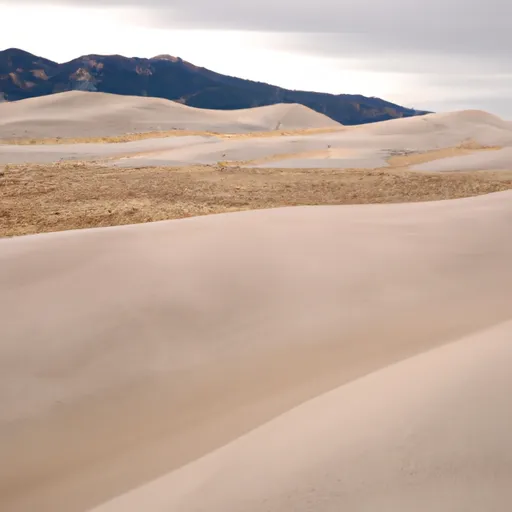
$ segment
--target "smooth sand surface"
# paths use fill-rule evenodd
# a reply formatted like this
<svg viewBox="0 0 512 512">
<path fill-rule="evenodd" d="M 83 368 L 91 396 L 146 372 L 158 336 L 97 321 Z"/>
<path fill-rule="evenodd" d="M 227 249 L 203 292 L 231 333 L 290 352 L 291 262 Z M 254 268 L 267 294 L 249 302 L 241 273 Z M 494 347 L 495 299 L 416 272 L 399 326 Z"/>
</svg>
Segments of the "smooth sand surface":
<svg viewBox="0 0 512 512">
<path fill-rule="evenodd" d="M 129 133 L 172 130 L 176 129 L 236 133 L 259 131 L 312 128 L 337 127 L 341 125 L 324 115 L 298 104 L 280 104 L 248 109 L 227 111 L 200 109 L 191 107 L 165 99 L 140 97 L 78 91 L 73 91 L 0 104 L 0 139 L 21 138 L 70 137 L 96 137 L 117 135 Z"/>
<path fill-rule="evenodd" d="M 403 152 L 422 152 L 448 148 L 473 148 L 475 152 L 488 146 L 499 147 L 512 146 L 512 125 L 488 113 L 477 111 L 463 111 L 444 114 L 431 114 L 426 116 L 388 121 L 366 125 L 349 127 L 330 133 L 295 135 L 254 139 L 215 140 L 203 145 L 187 146 L 133 156 L 119 160 L 114 164 L 126 167 L 139 167 L 155 165 L 182 165 L 187 163 L 214 164 L 221 162 L 233 163 L 249 167 L 273 167 L 277 165 L 288 168 L 375 168 L 386 167 L 391 156 Z"/>
<path fill-rule="evenodd" d="M 509 394 L 512 384 L 510 365 L 512 358 L 512 321 L 394 365 L 314 399 L 211 454 L 173 473 L 97 508 L 94 512 L 137 512 L 141 510 L 196 512 L 222 511 L 273 512 L 332 511 L 336 510 L 393 512 L 411 510 L 420 511 L 507 511 L 512 503 L 510 433 L 512 429 L 512 400 Z"/>
<path fill-rule="evenodd" d="M 472 198 L 428 203 L 327 207 L 301 207 L 227 214 L 134 226 L 57 233 L 0 240 L 0 452 L 5 463 L 0 466 L 0 501 L 6 511 L 153 511 L 208 512 L 376 510 L 505 511 L 510 509 L 512 467 L 510 378 L 512 301 L 512 193 L 506 192 Z"/>
<path fill-rule="evenodd" d="M 233 163 L 249 167 L 273 167 L 277 165 L 288 168 L 313 168 L 318 167 L 341 168 L 378 168 L 388 166 L 387 160 L 393 155 L 402 152 L 426 152 L 444 148 L 471 147 L 476 151 L 487 146 L 512 146 L 512 128 L 508 123 L 486 113 L 476 113 L 470 111 L 445 114 L 432 114 L 427 116 L 389 121 L 369 125 L 350 127 L 330 133 L 295 135 L 252 139 L 246 138 L 230 140 L 216 139 L 204 144 L 195 144 L 129 156 L 113 163 L 125 167 L 136 167 L 169 165 Z M 503 123 L 497 125 L 496 118 Z"/>
<path fill-rule="evenodd" d="M 496 151 L 485 153 L 476 153 L 468 155 L 457 156 L 433 161 L 414 166 L 412 168 L 419 171 L 437 172 L 462 171 L 489 170 L 508 170 L 512 169 L 512 147 L 506 147 Z"/>
<path fill-rule="evenodd" d="M 109 165 L 124 167 L 203 165 L 227 164 L 249 167 L 274 167 L 278 164 L 285 168 L 380 168 L 388 166 L 388 159 L 396 154 L 434 151 L 446 148 L 462 150 L 460 155 L 451 153 L 452 161 L 438 158 L 436 162 L 419 166 L 418 170 L 460 170 L 497 169 L 510 169 L 508 148 L 512 147 L 512 124 L 486 112 L 478 111 L 464 111 L 393 120 L 360 126 L 344 127 L 326 117 L 300 105 L 276 105 L 238 111 L 217 111 L 196 109 L 166 100 L 151 98 L 126 97 L 97 93 L 71 92 L 0 105 L 0 137 L 7 138 L 17 135 L 26 139 L 32 136 L 94 137 L 99 135 L 112 136 L 120 133 L 184 129 L 193 131 L 189 136 L 157 138 L 112 144 L 102 143 L 39 145 L 0 145 L 0 164 L 33 163 L 46 163 L 63 160 L 108 160 Z M 507 150 L 489 160 L 489 155 L 481 155 L 477 151 L 490 146 Z M 302 133 L 276 135 L 276 130 L 303 129 Z M 236 135 L 232 137 L 212 135 L 211 131 Z M 311 132 L 320 128 L 327 128 L 322 134 Z M 475 155 L 467 155 L 468 147 L 475 151 Z"/>
<path fill-rule="evenodd" d="M 152 154 L 159 151 L 177 149 L 189 146 L 207 144 L 212 141 L 214 136 L 186 136 L 148 139 L 115 144 L 89 143 L 25 146 L 27 145 L 0 145 L 0 164 L 47 163 L 66 160 L 95 161 L 116 158 L 124 158 L 130 155 L 137 155 L 141 156 L 147 153 Z"/>
</svg>

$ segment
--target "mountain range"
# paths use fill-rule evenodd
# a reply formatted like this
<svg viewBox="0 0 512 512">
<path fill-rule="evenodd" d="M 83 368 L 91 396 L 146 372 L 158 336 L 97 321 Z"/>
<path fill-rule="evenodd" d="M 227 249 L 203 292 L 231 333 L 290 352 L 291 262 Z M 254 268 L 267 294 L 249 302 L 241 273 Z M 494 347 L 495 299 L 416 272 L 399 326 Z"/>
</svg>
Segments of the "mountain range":
<svg viewBox="0 0 512 512">
<path fill-rule="evenodd" d="M 86 55 L 61 64 L 19 49 L 12 48 L 0 52 L 0 101 L 14 101 L 72 90 L 97 91 L 125 95 L 157 97 L 173 100 L 193 107 L 224 110 L 246 108 L 283 103 L 300 103 L 345 125 L 361 124 L 411 116 L 422 115 L 428 112 L 406 108 L 378 98 L 359 95 L 321 93 L 286 89 L 264 83 L 223 75 L 202 67 L 198 67 L 177 57 L 162 55 L 151 58 L 130 58 L 118 55 Z"/>
</svg>

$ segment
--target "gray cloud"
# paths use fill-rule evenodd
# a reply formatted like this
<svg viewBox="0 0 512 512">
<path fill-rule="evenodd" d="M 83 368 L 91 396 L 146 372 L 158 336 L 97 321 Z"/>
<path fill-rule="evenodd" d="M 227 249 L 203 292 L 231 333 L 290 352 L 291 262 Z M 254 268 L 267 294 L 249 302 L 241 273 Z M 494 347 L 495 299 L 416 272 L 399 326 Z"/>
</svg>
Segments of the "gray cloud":
<svg viewBox="0 0 512 512">
<path fill-rule="evenodd" d="M 292 0 L 260 0 L 248 2 L 235 0 L 140 0 L 25 0 L 30 3 L 56 3 L 64 5 L 91 6 L 135 7 L 146 10 L 142 21 L 156 27 L 195 29 L 241 30 L 267 32 L 281 35 L 273 40 L 289 50 L 304 53 L 314 53 L 344 58 L 369 58 L 386 67 L 386 59 L 396 59 L 397 55 L 414 55 L 426 58 L 453 56 L 497 62 L 501 59 L 508 61 L 508 53 L 512 39 L 509 23 L 512 18 L 512 2 L 508 0 L 373 0 L 319 0 L 303 3 Z"/>
<path fill-rule="evenodd" d="M 342 65 L 367 71 L 405 73 L 420 77 L 424 84 L 425 95 L 432 94 L 441 95 L 443 89 L 457 90 L 478 105 L 500 98 L 498 103 L 511 102 L 512 93 L 508 93 L 512 71 L 512 60 L 508 55 L 512 42 L 512 31 L 508 28 L 512 17 L 512 2 L 505 0 L 318 0 L 312 2 L 299 2 L 295 0 L 260 0 L 248 2 L 240 0 L 138 0 L 53 0 L 52 3 L 83 6 L 137 7 L 145 10 L 142 22 L 151 26 L 175 29 L 199 29 L 253 31 L 267 33 L 262 42 L 270 47 L 300 54 L 328 56 L 339 60 Z M 440 99 L 433 97 L 418 98 L 426 108 Z M 46 0 L 25 0 L 31 3 L 44 4 Z"/>
<path fill-rule="evenodd" d="M 293 52 L 312 55 L 319 55 L 343 59 L 351 62 L 352 69 L 369 68 L 374 71 L 403 72 L 426 74 L 435 72 L 464 73 L 503 73 L 512 71 L 512 61 L 509 57 L 509 49 L 512 42 L 512 36 L 507 33 L 500 34 L 487 41 L 469 36 L 465 42 L 460 32 L 456 34 L 426 34 L 420 31 L 406 30 L 400 33 L 368 33 L 338 34 L 334 33 L 302 34 L 271 34 L 267 42 L 267 46 L 275 46 Z"/>
<path fill-rule="evenodd" d="M 440 31 L 450 31 L 455 37 L 457 32 L 486 31 L 492 36 L 494 30 L 507 30 L 512 12 L 512 4 L 507 0 L 386 0 L 318 0 L 301 4 L 295 0 L 262 0 L 247 2 L 240 0 L 149 0 L 43 0 L 26 0 L 27 4 L 57 4 L 87 6 L 122 6 L 141 7 L 154 12 L 154 23 L 176 27 L 178 25 L 190 28 L 210 28 L 283 32 L 380 33 L 391 33 L 411 29 L 412 33 L 419 31 L 433 31 L 433 37 Z M 15 0 L 18 4 L 24 0 Z M 472 34 L 478 37 L 482 34 Z"/>
</svg>

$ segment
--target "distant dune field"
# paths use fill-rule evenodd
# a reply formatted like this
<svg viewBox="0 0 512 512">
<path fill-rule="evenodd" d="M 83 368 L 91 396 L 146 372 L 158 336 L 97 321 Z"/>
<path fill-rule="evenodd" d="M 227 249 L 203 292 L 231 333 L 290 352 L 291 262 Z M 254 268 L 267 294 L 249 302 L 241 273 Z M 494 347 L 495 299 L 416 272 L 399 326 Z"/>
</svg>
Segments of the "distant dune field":
<svg viewBox="0 0 512 512">
<path fill-rule="evenodd" d="M 466 111 L 432 114 L 358 126 L 344 127 L 328 118 L 301 105 L 283 104 L 236 111 L 216 111 L 193 108 L 163 99 L 119 96 L 99 93 L 69 92 L 0 105 L 0 164 L 45 163 L 66 160 L 100 161 L 112 166 L 129 167 L 203 165 L 234 165 L 244 167 L 258 167 L 371 169 L 388 167 L 391 158 L 402 155 L 436 153 L 436 164 L 422 165 L 434 159 L 413 158 L 409 167 L 420 170 L 442 171 L 475 170 L 512 170 L 508 150 L 512 145 L 512 123 L 482 111 Z M 504 149 L 490 156 L 476 154 L 487 149 Z M 448 156 L 456 160 L 447 161 Z"/>
</svg>

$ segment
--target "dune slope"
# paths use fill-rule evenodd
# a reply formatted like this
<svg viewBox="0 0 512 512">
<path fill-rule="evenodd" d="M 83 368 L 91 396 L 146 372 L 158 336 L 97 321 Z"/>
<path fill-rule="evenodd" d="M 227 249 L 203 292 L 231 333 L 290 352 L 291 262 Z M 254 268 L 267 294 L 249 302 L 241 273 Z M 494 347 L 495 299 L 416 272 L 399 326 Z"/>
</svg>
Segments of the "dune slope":
<svg viewBox="0 0 512 512">
<path fill-rule="evenodd" d="M 125 167 L 168 166 L 196 164 L 215 165 L 220 163 L 248 167 L 319 168 L 380 168 L 388 166 L 388 159 L 397 155 L 415 155 L 447 149 L 446 154 L 439 153 L 413 160 L 414 165 L 421 164 L 417 170 L 447 170 L 512 169 L 507 151 L 512 147 L 512 123 L 482 111 L 461 111 L 394 120 L 360 126 L 342 127 L 329 119 L 300 105 L 284 104 L 237 111 L 213 111 L 197 109 L 160 99 L 118 96 L 98 93 L 72 92 L 0 105 L 0 138 L 18 135 L 26 142 L 32 136 L 57 137 L 76 137 L 86 143 L 72 143 L 20 145 L 0 144 L 0 164 L 31 163 L 47 163 L 63 160 L 108 160 L 109 164 Z M 95 136 L 128 132 L 145 132 L 144 140 L 110 144 L 94 141 Z M 187 129 L 178 137 L 155 138 L 159 135 L 176 133 L 175 128 Z M 206 133 L 211 131 L 226 134 L 220 137 Z"/>
<path fill-rule="evenodd" d="M 91 137 L 111 136 L 127 133 L 173 130 L 177 129 L 229 133 L 237 133 L 283 129 L 299 129 L 342 126 L 337 122 L 302 105 L 294 104 L 280 104 L 249 109 L 228 111 L 199 109 L 164 99 L 127 96 L 79 91 L 73 91 L 8 103 L 0 103 L 0 138 Z"/>
<path fill-rule="evenodd" d="M 425 152 L 452 147 L 451 155 L 475 153 L 489 146 L 495 147 L 512 146 L 512 128 L 510 124 L 491 114 L 476 111 L 462 111 L 443 114 L 431 114 L 419 117 L 394 120 L 361 126 L 349 127 L 327 133 L 294 135 L 253 139 L 247 138 L 208 141 L 202 144 L 170 148 L 166 150 L 161 147 L 154 151 L 119 160 L 116 164 L 125 167 L 134 167 L 183 164 L 188 163 L 213 164 L 220 162 L 232 162 L 251 167 L 322 168 L 378 168 L 388 166 L 387 159 L 396 154 Z M 478 155 L 480 161 L 494 157 L 490 154 Z M 507 163 L 499 169 L 511 169 L 511 164 Z"/>
<path fill-rule="evenodd" d="M 432 172 L 468 171 L 485 170 L 507 170 L 512 168 L 512 147 L 506 147 L 497 151 L 482 153 L 478 153 L 447 158 L 421 164 L 413 167 L 414 170 Z"/>
<path fill-rule="evenodd" d="M 193 461 L 297 405 L 366 374 L 510 319 L 512 241 L 509 232 L 512 210 L 510 191 L 476 198 L 430 203 L 334 207 L 305 207 L 237 213 L 134 226 L 47 234 L 0 240 L 0 403 L 0 452 L 9 463 L 0 466 L 0 499 L 8 511 L 86 511 Z M 224 490 L 220 485 L 217 510 L 244 511 L 245 501 Z M 392 420 L 380 401 L 367 397 L 362 406 L 373 410 L 372 426 Z M 182 510 L 204 510 L 204 505 L 193 486 Z M 287 483 L 307 481 L 291 475 L 286 457 L 275 469 Z M 396 452 L 392 434 L 374 440 L 383 454 Z M 265 491 L 257 487 L 246 496 L 254 510 Z M 171 485 L 162 500 L 179 500 L 183 487 Z M 326 436 L 310 469 L 322 468 Z M 293 503 L 274 501 L 270 510 L 296 510 Z M 446 504 L 458 496 L 456 484 L 445 486 Z M 347 482 L 349 495 L 357 496 L 357 478 Z M 414 482 L 420 492 L 430 493 L 429 486 L 420 479 Z M 231 466 L 220 458 L 222 483 Z M 445 443 L 439 445 L 442 457 L 452 460 Z M 314 510 L 332 510 L 329 499 Z M 482 431 L 475 443 L 486 442 L 487 431 Z M 455 464 L 454 477 L 466 474 Z M 398 479 L 394 485 L 398 492 L 405 483 Z M 286 443 L 289 437 L 279 434 L 279 442 Z M 306 426 L 297 435 L 309 436 Z M 354 445 L 356 452 L 364 443 L 363 439 Z M 197 482 L 206 477 L 200 469 Z"/>
<path fill-rule="evenodd" d="M 450 512 L 454 510 L 475 511 L 506 511 L 511 504 L 512 448 L 508 440 L 512 427 L 512 403 L 508 391 L 512 385 L 512 376 L 509 367 L 512 356 L 512 321 L 386 368 L 310 401 L 227 446 L 173 473 L 97 508 L 93 512 L 135 512 L 140 510 L 198 512 L 231 510 L 240 512 L 323 511 L 337 510 L 394 512 L 405 510 Z"/>
</svg>

